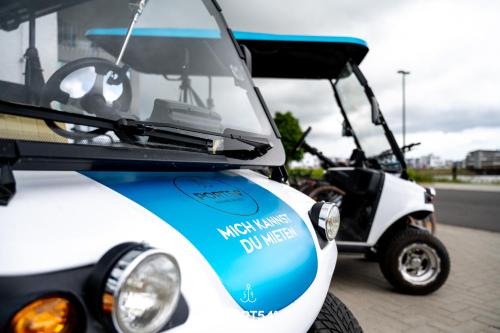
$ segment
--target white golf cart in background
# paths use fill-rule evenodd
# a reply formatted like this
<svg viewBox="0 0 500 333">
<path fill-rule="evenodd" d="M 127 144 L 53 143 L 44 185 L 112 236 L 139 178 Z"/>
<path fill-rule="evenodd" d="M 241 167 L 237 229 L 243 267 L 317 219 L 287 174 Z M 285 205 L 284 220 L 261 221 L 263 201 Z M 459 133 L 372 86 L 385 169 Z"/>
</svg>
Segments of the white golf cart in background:
<svg viewBox="0 0 500 333">
<path fill-rule="evenodd" d="M 0 2 L 0 44 L 2 54 L 0 68 L 0 332 L 89 333 L 226 332 L 361 332 L 359 325 L 347 308 L 328 292 L 337 257 L 335 238 L 340 223 L 338 207 L 331 203 L 318 203 L 286 184 L 285 155 L 277 128 L 250 76 L 244 61 L 248 61 L 226 24 L 217 3 L 211 0 L 4 0 Z M 271 168 L 271 178 L 254 171 Z"/>
<path fill-rule="evenodd" d="M 446 247 L 433 234 L 435 221 L 433 201 L 436 191 L 418 185 L 408 178 L 403 151 L 411 149 L 415 144 L 400 148 L 382 114 L 377 101 L 367 81 L 358 67 L 368 51 L 365 41 L 356 38 L 319 36 L 280 35 L 244 32 L 235 32 L 238 41 L 251 52 L 253 60 L 252 77 L 264 78 L 326 80 L 331 86 L 343 119 L 343 135 L 352 137 L 356 146 L 347 165 L 338 165 L 304 140 L 311 130 L 307 130 L 294 149 L 303 149 L 319 158 L 325 170 L 323 179 L 294 185 L 318 201 L 334 202 L 339 205 L 343 222 L 336 239 L 340 251 L 347 252 L 364 253 L 377 260 L 386 279 L 400 292 L 412 294 L 428 294 L 440 288 L 447 279 L 451 267 Z M 289 97 L 293 97 L 294 91 L 289 91 Z"/>
</svg>

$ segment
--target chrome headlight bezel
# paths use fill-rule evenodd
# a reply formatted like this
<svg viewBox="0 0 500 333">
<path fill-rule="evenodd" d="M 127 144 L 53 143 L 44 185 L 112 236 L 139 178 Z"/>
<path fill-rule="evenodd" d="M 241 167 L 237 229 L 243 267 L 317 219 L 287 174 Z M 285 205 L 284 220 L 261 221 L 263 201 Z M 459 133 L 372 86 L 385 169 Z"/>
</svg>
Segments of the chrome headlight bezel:
<svg viewBox="0 0 500 333">
<path fill-rule="evenodd" d="M 436 197 L 437 193 L 435 188 L 433 187 L 425 187 L 425 191 L 424 195 L 425 203 L 433 203 Z"/>
<path fill-rule="evenodd" d="M 164 251 L 150 247 L 146 245 L 137 243 L 125 243 L 117 246 L 107 252 L 97 264 L 94 272 L 89 279 L 89 290 L 93 311 L 104 325 L 116 333 L 155 333 L 161 331 L 169 322 L 176 310 L 181 298 L 180 288 L 181 284 L 181 276 L 179 266 L 175 258 Z M 158 264 L 158 260 L 166 260 L 162 264 L 168 275 L 157 278 L 155 284 L 153 279 L 149 280 L 154 289 L 159 295 L 163 295 L 163 304 L 150 322 L 151 326 L 146 325 L 136 329 L 131 328 L 126 321 L 122 320 L 128 313 L 119 313 L 123 310 L 119 302 L 121 293 L 124 287 L 129 288 L 128 282 L 131 276 L 137 278 L 135 274 L 139 274 L 138 269 L 155 269 L 151 267 L 141 267 L 141 265 L 153 265 Z M 158 286 L 158 281 L 165 282 L 164 286 Z"/>
<path fill-rule="evenodd" d="M 309 213 L 313 225 L 322 238 L 330 242 L 334 240 L 337 234 L 340 227 L 340 212 L 338 207 L 336 204 L 328 202 L 319 202 L 314 204 Z"/>
</svg>

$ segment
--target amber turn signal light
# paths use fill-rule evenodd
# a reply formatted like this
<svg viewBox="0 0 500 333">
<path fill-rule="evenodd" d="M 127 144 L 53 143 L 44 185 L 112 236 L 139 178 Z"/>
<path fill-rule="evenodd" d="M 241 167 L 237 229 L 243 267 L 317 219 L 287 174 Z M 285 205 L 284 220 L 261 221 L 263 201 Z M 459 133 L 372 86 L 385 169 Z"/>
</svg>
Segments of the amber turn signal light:
<svg viewBox="0 0 500 333">
<path fill-rule="evenodd" d="M 45 297 L 34 301 L 18 311 L 11 321 L 9 333 L 74 333 L 77 326 L 77 317 L 76 310 L 69 300 L 61 297 Z"/>
</svg>

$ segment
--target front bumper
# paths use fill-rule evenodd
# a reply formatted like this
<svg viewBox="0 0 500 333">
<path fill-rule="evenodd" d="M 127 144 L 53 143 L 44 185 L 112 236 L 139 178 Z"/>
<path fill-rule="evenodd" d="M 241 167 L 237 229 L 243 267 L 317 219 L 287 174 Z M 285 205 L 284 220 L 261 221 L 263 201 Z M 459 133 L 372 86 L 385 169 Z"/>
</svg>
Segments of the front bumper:
<svg viewBox="0 0 500 333">
<path fill-rule="evenodd" d="M 210 278 L 201 280 L 193 279 L 185 279 L 182 288 L 182 296 L 175 314 L 162 332 L 199 332 L 203 331 L 232 332 L 237 328 L 239 332 L 305 332 L 311 326 L 320 310 L 329 288 L 337 256 L 337 251 L 335 243 L 329 243 L 326 247 L 318 252 L 318 270 L 315 280 L 302 296 L 283 309 L 275 312 L 245 312 L 231 297 L 223 288 L 218 286 L 221 282 L 214 281 Z M 0 277 L 0 332 L 8 331 L 9 322 L 18 310 L 38 297 L 55 294 L 72 295 L 82 307 L 85 320 L 83 333 L 108 333 L 95 316 L 96 309 L 92 309 L 84 292 L 87 280 L 95 267 L 92 265 L 69 270 L 35 275 Z M 287 293 L 286 285 L 281 292 Z"/>
</svg>

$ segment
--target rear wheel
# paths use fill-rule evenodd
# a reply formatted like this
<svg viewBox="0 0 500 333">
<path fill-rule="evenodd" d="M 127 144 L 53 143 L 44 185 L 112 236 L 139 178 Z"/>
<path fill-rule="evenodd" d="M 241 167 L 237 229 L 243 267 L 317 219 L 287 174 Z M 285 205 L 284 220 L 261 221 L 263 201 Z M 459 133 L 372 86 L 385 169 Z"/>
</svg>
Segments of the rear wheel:
<svg viewBox="0 0 500 333">
<path fill-rule="evenodd" d="M 345 196 L 345 192 L 334 186 L 330 185 L 324 185 L 316 188 L 311 191 L 308 195 L 315 200 L 319 202 L 321 201 L 330 202 L 337 204 L 337 206 L 341 206 L 343 196 Z"/>
<path fill-rule="evenodd" d="M 322 308 L 312 327 L 308 331 L 308 333 L 361 333 L 363 332 L 358 322 L 350 310 L 337 297 L 332 294 L 328 293 Z"/>
<path fill-rule="evenodd" d="M 422 295 L 431 293 L 440 288 L 446 282 L 450 269 L 450 261 L 448 253 L 442 242 L 430 233 L 426 231 L 408 227 L 396 233 L 390 238 L 385 240 L 384 245 L 381 249 L 379 260 L 381 270 L 385 277 L 398 291 L 408 294 Z"/>
</svg>

